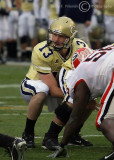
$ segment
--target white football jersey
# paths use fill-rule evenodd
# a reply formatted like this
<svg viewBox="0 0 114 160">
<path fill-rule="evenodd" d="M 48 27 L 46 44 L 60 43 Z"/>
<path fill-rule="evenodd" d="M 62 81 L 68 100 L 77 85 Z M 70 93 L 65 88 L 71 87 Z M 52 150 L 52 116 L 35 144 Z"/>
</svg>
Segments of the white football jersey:
<svg viewBox="0 0 114 160">
<path fill-rule="evenodd" d="M 96 98 L 102 95 L 108 83 L 111 79 L 112 75 L 112 72 L 114 72 L 114 44 L 110 45 L 103 48 L 99 49 L 95 51 L 90 55 L 83 61 L 79 64 L 79 66 L 75 69 L 67 80 L 66 82 L 69 93 L 72 98 L 73 98 L 74 94 L 74 89 L 76 86 L 80 81 L 84 81 L 87 85 L 90 90 L 92 99 L 93 98 Z"/>
</svg>

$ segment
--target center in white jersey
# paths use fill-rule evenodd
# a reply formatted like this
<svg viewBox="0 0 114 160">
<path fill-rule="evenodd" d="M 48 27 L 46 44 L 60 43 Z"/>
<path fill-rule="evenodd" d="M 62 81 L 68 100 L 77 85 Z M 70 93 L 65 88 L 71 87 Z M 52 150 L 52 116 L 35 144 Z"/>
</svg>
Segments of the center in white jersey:
<svg viewBox="0 0 114 160">
<path fill-rule="evenodd" d="M 99 49 L 95 51 L 90 55 L 83 61 L 79 64 L 79 65 L 72 73 L 69 77 L 66 82 L 69 93 L 72 98 L 74 97 L 74 89 L 80 81 L 84 81 L 87 85 L 91 93 L 91 98 L 95 98 L 101 96 L 103 93 L 106 87 L 112 76 L 112 74 L 114 71 L 114 44 L 110 45 L 103 48 Z"/>
</svg>

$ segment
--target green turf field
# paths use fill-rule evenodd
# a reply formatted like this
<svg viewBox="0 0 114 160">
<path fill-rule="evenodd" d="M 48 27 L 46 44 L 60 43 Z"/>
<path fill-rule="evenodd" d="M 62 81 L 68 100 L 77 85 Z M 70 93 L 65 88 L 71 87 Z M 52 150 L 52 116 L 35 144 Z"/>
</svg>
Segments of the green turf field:
<svg viewBox="0 0 114 160">
<path fill-rule="evenodd" d="M 19 65 L 19 66 L 4 65 L 0 65 L 0 133 L 9 134 L 7 135 L 21 137 L 22 133 L 24 129 L 26 118 L 27 104 L 22 98 L 20 94 L 20 84 L 22 80 L 23 80 L 28 69 L 28 67 Z M 111 151 L 111 145 L 104 137 L 101 133 L 96 130 L 95 125 L 95 118 L 97 113 L 95 110 L 85 124 L 81 132 L 81 135 L 85 138 L 91 141 L 94 145 L 93 147 L 78 147 L 68 146 L 68 152 L 70 157 L 68 158 L 58 158 L 64 160 L 68 159 L 73 160 L 98 160 L 103 156 Z M 25 160 L 46 160 L 51 159 L 46 157 L 53 152 L 42 149 L 41 146 L 44 135 L 47 131 L 52 120 L 54 114 L 47 111 L 47 107 L 45 105 L 42 113 L 36 124 L 35 131 L 35 138 L 36 148 L 34 149 L 27 149 L 26 153 L 25 154 Z M 0 148 L 0 160 L 10 160 L 10 159 L 4 151 L 4 149 Z M 62 133 L 61 133 L 59 138 L 59 142 L 61 139 Z"/>
</svg>

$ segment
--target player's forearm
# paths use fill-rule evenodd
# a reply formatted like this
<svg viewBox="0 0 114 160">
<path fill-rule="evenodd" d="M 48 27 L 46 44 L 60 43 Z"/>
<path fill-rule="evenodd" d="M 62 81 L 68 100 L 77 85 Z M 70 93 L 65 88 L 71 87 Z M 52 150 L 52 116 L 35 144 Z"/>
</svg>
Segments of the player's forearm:
<svg viewBox="0 0 114 160">
<path fill-rule="evenodd" d="M 60 98 L 64 98 L 64 95 L 60 88 L 56 86 L 54 88 L 53 85 L 50 89 L 50 92 L 51 96 Z"/>
</svg>

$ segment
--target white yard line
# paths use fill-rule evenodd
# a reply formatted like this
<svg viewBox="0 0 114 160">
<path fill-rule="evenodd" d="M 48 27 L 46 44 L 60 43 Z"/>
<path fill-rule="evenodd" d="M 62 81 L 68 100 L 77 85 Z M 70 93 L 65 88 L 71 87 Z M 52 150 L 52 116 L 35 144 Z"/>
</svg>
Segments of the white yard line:
<svg viewBox="0 0 114 160">
<path fill-rule="evenodd" d="M 103 135 L 84 135 L 81 137 L 103 137 Z M 40 139 L 45 137 L 39 136 L 35 136 L 36 139 Z M 62 138 L 64 136 L 60 136 L 57 138 Z"/>
<path fill-rule="evenodd" d="M 14 116 L 20 116 L 20 114 L 16 113 L 17 114 L 13 113 L 15 114 L 0 114 L 0 116 L 11 116 L 9 115 Z M 50 112 L 52 113 L 48 112 L 50 113 L 41 113 L 41 115 L 52 115 L 54 113 Z M 28 115 L 26 113 L 22 113 L 21 115 Z"/>
<path fill-rule="evenodd" d="M 1 85 L 0 83 L 0 88 L 19 88 L 21 84 L 3 84 Z"/>
<path fill-rule="evenodd" d="M 19 98 L 23 99 L 22 98 L 21 96 L 0 96 L 0 98 L 9 99 L 17 99 L 15 98 L 21 99 Z"/>
</svg>

